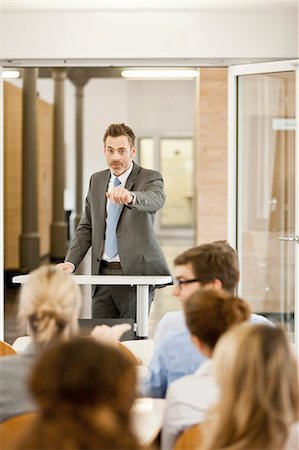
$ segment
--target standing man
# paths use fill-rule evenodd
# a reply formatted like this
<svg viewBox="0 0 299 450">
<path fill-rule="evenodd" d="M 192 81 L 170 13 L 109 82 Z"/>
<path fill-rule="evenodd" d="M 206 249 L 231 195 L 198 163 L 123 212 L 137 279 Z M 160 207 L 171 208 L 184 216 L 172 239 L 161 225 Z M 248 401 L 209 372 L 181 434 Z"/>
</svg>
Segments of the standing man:
<svg viewBox="0 0 299 450">
<path fill-rule="evenodd" d="M 158 172 L 144 169 L 131 160 L 136 155 L 135 138 L 134 132 L 124 124 L 113 124 L 108 127 L 103 137 L 105 157 L 109 168 L 93 174 L 90 179 L 89 188 L 85 202 L 85 209 L 70 245 L 64 262 L 57 266 L 71 273 L 76 270 L 91 245 L 92 249 L 92 275 L 171 275 L 153 229 L 155 213 L 164 205 L 165 199 L 162 176 Z M 126 286 L 92 286 L 92 318 L 136 318 L 136 287 Z M 153 298 L 153 289 L 150 294 L 150 303 Z"/>
</svg>

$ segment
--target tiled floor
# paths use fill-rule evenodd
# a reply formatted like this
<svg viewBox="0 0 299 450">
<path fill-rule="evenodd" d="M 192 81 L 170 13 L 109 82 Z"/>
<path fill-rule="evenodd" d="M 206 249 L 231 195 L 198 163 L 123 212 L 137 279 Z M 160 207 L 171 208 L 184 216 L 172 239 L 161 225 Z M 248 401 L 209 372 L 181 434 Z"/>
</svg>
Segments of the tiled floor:
<svg viewBox="0 0 299 450">
<path fill-rule="evenodd" d="M 17 317 L 17 308 L 19 288 L 15 287 L 7 287 L 5 291 L 5 329 L 4 338 L 8 343 L 13 343 L 16 338 L 25 333 L 18 324 Z M 178 301 L 171 295 L 172 287 L 170 286 L 162 289 L 157 289 L 155 295 L 155 299 L 152 305 L 149 320 L 149 338 L 153 337 L 153 334 L 156 324 L 165 313 L 179 308 Z M 171 271 L 173 268 L 173 258 L 177 255 L 193 245 L 191 238 L 162 238 L 160 242 Z M 86 318 L 90 317 L 91 304 L 90 287 L 82 287 L 83 305 L 80 316 Z M 84 261 L 81 265 L 79 274 L 90 273 L 90 258 L 87 254 Z"/>
</svg>

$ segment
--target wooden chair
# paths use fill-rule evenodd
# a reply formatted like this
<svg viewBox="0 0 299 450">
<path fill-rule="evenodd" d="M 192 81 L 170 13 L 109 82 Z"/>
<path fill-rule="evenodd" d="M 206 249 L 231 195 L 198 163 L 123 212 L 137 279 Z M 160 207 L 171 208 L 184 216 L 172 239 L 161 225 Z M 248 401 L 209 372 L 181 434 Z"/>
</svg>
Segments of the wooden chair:
<svg viewBox="0 0 299 450">
<path fill-rule="evenodd" d="M 197 424 L 187 429 L 180 435 L 175 444 L 174 450 L 196 450 L 200 449 L 200 447 L 202 436 L 201 428 L 200 424 Z"/>
<path fill-rule="evenodd" d="M 38 412 L 27 412 L 29 413 L 24 413 L 13 417 L 6 420 L 0 424 L 0 442 L 1 450 L 10 450 L 14 447 L 14 443 L 16 443 L 21 437 L 24 432 L 27 431 L 28 427 L 35 421 L 38 416 Z"/>
<path fill-rule="evenodd" d="M 4 341 L 0 340 L 0 356 L 15 355 L 17 355 L 17 353 L 15 349 L 9 344 Z"/>
</svg>

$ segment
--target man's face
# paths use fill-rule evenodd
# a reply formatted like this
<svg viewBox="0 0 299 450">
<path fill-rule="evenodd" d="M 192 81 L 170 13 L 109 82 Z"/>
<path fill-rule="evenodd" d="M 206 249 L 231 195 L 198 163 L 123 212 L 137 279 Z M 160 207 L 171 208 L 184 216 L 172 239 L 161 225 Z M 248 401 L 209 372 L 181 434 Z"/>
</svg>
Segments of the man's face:
<svg viewBox="0 0 299 450">
<path fill-rule="evenodd" d="M 172 294 L 179 299 L 182 305 L 186 301 L 189 296 L 200 288 L 200 282 L 195 281 L 191 283 L 182 284 L 176 283 L 173 288 Z M 196 278 L 191 263 L 184 265 L 177 265 L 175 268 L 175 277 L 177 281 L 185 281 L 192 280 Z"/>
<path fill-rule="evenodd" d="M 114 175 L 119 176 L 125 172 L 130 166 L 132 161 L 132 157 L 134 157 L 136 153 L 136 148 L 134 147 L 130 148 L 128 137 L 124 135 L 115 137 L 108 136 L 105 143 L 104 152 L 108 166 L 114 174 Z"/>
</svg>

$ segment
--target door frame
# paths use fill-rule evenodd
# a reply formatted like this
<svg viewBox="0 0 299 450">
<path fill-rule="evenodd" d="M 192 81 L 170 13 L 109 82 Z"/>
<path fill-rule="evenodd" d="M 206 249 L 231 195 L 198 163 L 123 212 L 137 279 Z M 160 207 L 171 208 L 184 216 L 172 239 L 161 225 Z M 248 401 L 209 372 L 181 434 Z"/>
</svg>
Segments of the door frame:
<svg viewBox="0 0 299 450">
<path fill-rule="evenodd" d="M 228 216 L 228 241 L 238 250 L 240 262 L 240 280 L 238 292 L 242 296 L 242 249 L 238 247 L 238 216 L 243 205 L 238 204 L 238 199 L 241 195 L 242 186 L 241 181 L 238 177 L 238 169 L 242 156 L 238 151 L 238 76 L 243 75 L 293 71 L 295 72 L 295 113 L 296 117 L 295 140 L 295 205 L 299 205 L 299 112 L 299 60 L 286 60 L 281 61 L 262 63 L 235 65 L 228 68 L 228 202 L 227 206 Z M 295 249 L 295 264 L 294 268 L 295 272 L 294 276 L 295 286 L 294 323 L 295 343 L 297 350 L 299 349 L 299 276 L 299 243 L 294 241 Z M 299 236 L 299 206 L 298 206 L 295 212 L 295 236 Z"/>
</svg>

